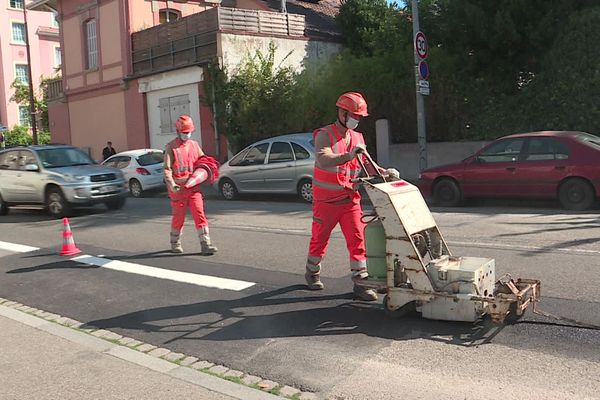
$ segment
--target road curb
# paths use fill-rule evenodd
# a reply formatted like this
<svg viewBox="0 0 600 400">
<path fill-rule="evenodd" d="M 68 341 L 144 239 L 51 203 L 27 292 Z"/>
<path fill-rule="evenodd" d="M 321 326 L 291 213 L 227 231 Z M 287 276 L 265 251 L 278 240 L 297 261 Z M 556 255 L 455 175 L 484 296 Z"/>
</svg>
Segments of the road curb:
<svg viewBox="0 0 600 400">
<path fill-rule="evenodd" d="M 198 361 L 191 365 L 183 365 L 182 361 L 189 357 L 184 354 L 170 352 L 159 357 L 147 354 L 158 347 L 153 345 L 136 341 L 107 330 L 94 328 L 78 321 L 55 314 L 50 313 L 2 298 L 0 298 L 0 315 L 71 342 L 82 345 L 93 351 L 109 355 L 192 384 L 241 400 L 272 400 L 286 398 L 305 400 L 317 399 L 316 394 L 305 392 L 264 379 L 249 386 L 244 385 L 242 376 L 232 380 L 227 374 L 231 370 L 223 366 L 225 372 L 221 374 L 216 374 L 201 366 L 214 365 L 208 362 Z M 174 361 L 168 360 L 169 355 L 176 355 L 178 357 L 171 357 Z M 285 397 L 277 396 L 280 390 Z M 272 394 L 263 390 L 270 390 L 276 393 Z M 269 382 L 269 385 L 261 385 L 262 382 Z M 192 365 L 199 365 L 198 370 Z M 130 345 L 135 342 L 135 346 Z"/>
</svg>

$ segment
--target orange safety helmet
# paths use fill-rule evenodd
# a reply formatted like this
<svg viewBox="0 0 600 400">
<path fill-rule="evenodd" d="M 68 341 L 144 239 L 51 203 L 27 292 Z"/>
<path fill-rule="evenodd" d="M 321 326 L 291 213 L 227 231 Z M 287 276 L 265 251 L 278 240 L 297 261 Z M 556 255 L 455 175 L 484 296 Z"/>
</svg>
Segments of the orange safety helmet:
<svg viewBox="0 0 600 400">
<path fill-rule="evenodd" d="M 187 115 L 180 115 L 175 124 L 176 129 L 178 133 L 189 133 L 194 131 L 195 130 L 194 123 L 191 117 Z"/>
<path fill-rule="evenodd" d="M 356 92 L 346 92 L 339 97 L 336 103 L 336 106 L 345 110 L 351 113 L 364 117 L 368 116 L 367 108 L 367 104 L 364 98 L 360 93 Z"/>
</svg>

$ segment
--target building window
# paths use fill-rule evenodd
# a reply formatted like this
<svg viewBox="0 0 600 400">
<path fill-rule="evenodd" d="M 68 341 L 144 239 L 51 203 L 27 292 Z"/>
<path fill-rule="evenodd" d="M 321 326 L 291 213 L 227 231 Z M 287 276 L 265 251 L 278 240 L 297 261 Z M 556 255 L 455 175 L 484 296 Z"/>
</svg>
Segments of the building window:
<svg viewBox="0 0 600 400">
<path fill-rule="evenodd" d="M 159 11 L 159 20 L 160 24 L 166 23 L 177 20 L 181 17 L 181 15 L 179 11 L 170 9 L 164 9 Z"/>
<path fill-rule="evenodd" d="M 24 23 L 20 23 L 14 22 L 12 24 L 12 38 L 13 42 L 20 43 L 25 43 L 26 39 L 25 27 Z"/>
<path fill-rule="evenodd" d="M 96 26 L 96 21 L 93 19 L 85 22 L 85 39 L 87 55 L 87 69 L 95 69 L 98 65 L 97 37 Z"/>
<path fill-rule="evenodd" d="M 54 47 L 54 67 L 56 68 L 60 67 L 61 63 L 61 51 L 60 47 Z"/>
<path fill-rule="evenodd" d="M 29 84 L 28 64 L 18 64 L 16 65 L 15 66 L 15 80 L 19 81 L 20 83 L 25 85 Z"/>
<path fill-rule="evenodd" d="M 53 12 L 52 15 L 52 26 L 56 28 L 59 28 L 59 14 L 57 12 Z"/>
<path fill-rule="evenodd" d="M 161 133 L 168 134 L 175 132 L 175 123 L 179 116 L 184 114 L 189 115 L 190 105 L 189 94 L 162 98 L 159 99 L 160 119 L 161 126 L 160 124 Z"/>
<path fill-rule="evenodd" d="M 25 126 L 29 126 L 30 124 L 30 111 L 28 106 L 19 106 L 19 124 Z"/>
<path fill-rule="evenodd" d="M 23 9 L 24 7 L 24 0 L 9 0 L 9 7 L 15 9 Z"/>
</svg>

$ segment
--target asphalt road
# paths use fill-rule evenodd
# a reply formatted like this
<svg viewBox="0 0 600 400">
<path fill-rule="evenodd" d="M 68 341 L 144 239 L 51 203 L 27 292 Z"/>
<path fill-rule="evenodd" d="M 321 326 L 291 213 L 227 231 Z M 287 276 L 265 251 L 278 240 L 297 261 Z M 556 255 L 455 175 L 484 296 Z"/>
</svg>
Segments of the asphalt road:
<svg viewBox="0 0 600 400">
<path fill-rule="evenodd" d="M 99 207 L 82 211 L 70 220 L 76 244 L 86 254 L 158 268 L 253 283 L 252 287 L 239 291 L 212 288 L 87 265 L 56 256 L 62 242 L 62 223 L 37 210 L 14 210 L 0 221 L 0 241 L 39 247 L 37 251 L 20 254 L 0 250 L 0 297 L 69 317 L 134 338 L 306 390 L 314 391 L 333 399 L 398 398 L 398 392 L 412 395 L 406 398 L 474 398 L 501 394 L 505 398 L 595 398 L 600 392 L 600 331 L 529 314 L 516 324 L 498 327 L 485 320 L 476 324 L 429 321 L 413 315 L 398 321 L 386 318 L 380 304 L 353 301 L 344 242 L 338 230 L 333 235 L 323 271 L 326 290 L 312 293 L 303 287 L 303 271 L 310 231 L 310 206 L 290 199 L 271 201 L 265 197 L 233 202 L 208 199 L 206 208 L 218 254 L 210 258 L 198 255 L 199 244 L 190 219 L 182 240 L 187 253 L 181 256 L 168 254 L 169 203 L 160 193 L 150 198 L 130 199 L 123 210 L 110 213 Z M 502 203 L 459 209 L 434 209 L 434 216 L 454 255 L 495 257 L 498 275 L 505 273 L 542 280 L 542 309 L 585 323 L 600 325 L 600 292 L 597 288 L 600 250 L 600 213 L 569 213 L 550 204 L 506 206 Z"/>
</svg>

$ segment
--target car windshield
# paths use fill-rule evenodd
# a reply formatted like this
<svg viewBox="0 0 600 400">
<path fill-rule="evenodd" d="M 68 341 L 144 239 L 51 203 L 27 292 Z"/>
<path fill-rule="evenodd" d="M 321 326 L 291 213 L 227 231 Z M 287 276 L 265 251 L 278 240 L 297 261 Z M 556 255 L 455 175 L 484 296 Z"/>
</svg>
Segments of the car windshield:
<svg viewBox="0 0 600 400">
<path fill-rule="evenodd" d="M 83 165 L 90 165 L 95 163 L 89 156 L 78 148 L 70 147 L 62 147 L 60 148 L 54 148 L 37 150 L 38 155 L 44 168 L 55 168 L 76 166 Z"/>
<path fill-rule="evenodd" d="M 157 152 L 150 152 L 142 155 L 137 158 L 137 162 L 138 162 L 140 166 L 147 166 L 156 164 L 164 162 L 163 161 L 163 153 L 161 152 L 155 151 Z"/>
<path fill-rule="evenodd" d="M 578 141 L 582 142 L 591 146 L 597 149 L 600 149 L 600 137 L 590 134 L 584 133 L 586 134 L 581 134 L 577 136 Z"/>
</svg>

